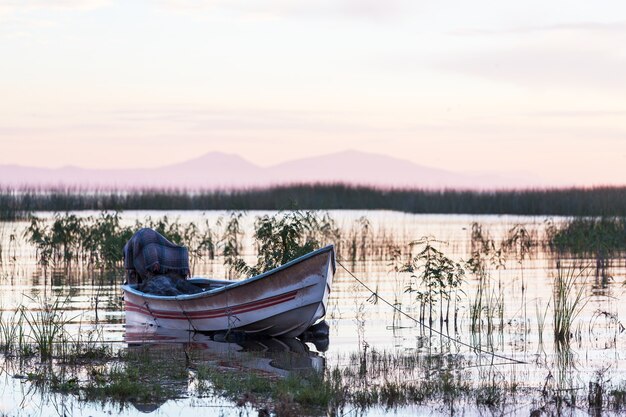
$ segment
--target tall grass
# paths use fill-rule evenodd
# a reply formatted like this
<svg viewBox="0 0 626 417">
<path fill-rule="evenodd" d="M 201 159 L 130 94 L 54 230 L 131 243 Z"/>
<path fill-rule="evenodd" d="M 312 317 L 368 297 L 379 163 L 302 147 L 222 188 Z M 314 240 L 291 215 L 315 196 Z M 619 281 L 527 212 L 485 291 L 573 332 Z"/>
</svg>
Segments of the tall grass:
<svg viewBox="0 0 626 417">
<path fill-rule="evenodd" d="M 311 212 L 291 211 L 257 217 L 255 224 L 254 238 L 257 249 L 257 260 L 256 265 L 248 265 L 236 253 L 232 260 L 226 259 L 233 270 L 239 275 L 247 276 L 260 274 L 319 248 L 323 245 L 336 240 L 339 233 L 333 220 L 326 214 L 321 215 Z"/>
<path fill-rule="evenodd" d="M 601 217 L 599 218 L 574 218 L 560 226 L 548 224 L 546 230 L 549 246 L 553 251 L 563 254 L 571 254 L 581 256 L 590 256 L 603 259 L 626 252 L 626 217 Z"/>
<path fill-rule="evenodd" d="M 79 217 L 75 214 L 65 213 L 55 213 L 52 221 L 34 216 L 30 216 L 30 222 L 24 233 L 25 240 L 35 247 L 38 264 L 45 268 L 63 268 L 67 270 L 78 268 L 105 271 L 121 268 L 123 259 L 123 247 L 135 231 L 143 227 L 151 227 L 175 243 L 188 247 L 192 273 L 196 265 L 204 258 L 214 259 L 217 243 L 217 232 L 206 220 L 203 228 L 194 222 L 183 223 L 176 219 L 171 219 L 166 216 L 155 219 L 148 217 L 142 222 L 136 222 L 133 226 L 122 225 L 120 212 L 111 213 L 104 211 L 97 216 Z"/>
<path fill-rule="evenodd" d="M 122 266 L 123 255 L 122 248 L 134 231 L 144 227 L 152 228 L 173 242 L 188 248 L 191 271 L 193 275 L 197 266 L 219 258 L 225 266 L 229 277 L 247 276 L 265 271 L 327 244 L 335 244 L 338 257 L 343 260 L 390 259 L 408 253 L 404 236 L 397 236 L 382 227 L 374 230 L 366 217 L 359 218 L 352 227 L 341 229 L 327 212 L 287 211 L 271 215 L 255 216 L 251 237 L 254 242 L 252 248 L 257 259 L 255 264 L 249 264 L 249 247 L 243 247 L 247 237 L 243 222 L 247 221 L 245 212 L 231 212 L 212 221 L 204 217 L 188 222 L 169 216 L 147 217 L 132 224 L 123 223 L 120 212 L 110 213 L 105 211 L 97 215 L 81 217 L 74 213 L 55 213 L 50 219 L 31 216 L 23 236 L 27 243 L 34 246 L 38 264 L 45 270 L 75 272 L 87 271 L 91 273 L 119 270 Z"/>
<path fill-rule="evenodd" d="M 14 310 L 10 316 L 3 308 L 0 312 L 0 348 L 5 356 L 9 357 L 17 355 L 19 356 L 28 355 L 30 349 L 27 349 L 27 340 L 24 325 L 25 323 L 24 316 L 21 309 Z"/>
<path fill-rule="evenodd" d="M 105 343 L 102 328 L 97 325 L 84 326 L 78 321 L 78 331 L 74 335 L 69 332 L 68 325 L 75 324 L 77 320 L 82 314 L 70 317 L 67 313 L 69 302 L 69 297 L 45 298 L 35 298 L 25 297 L 29 300 L 28 304 L 22 304 L 10 312 L 0 309 L 0 351 L 8 358 L 14 357 L 24 359 L 38 355 L 42 361 L 59 360 L 71 363 L 77 359 L 96 359 L 107 358 L 112 355 L 111 346 Z"/>
<path fill-rule="evenodd" d="M 27 214 L 28 208 L 23 206 L 23 203 L 29 198 L 25 198 L 20 191 L 12 189 L 0 189 L 0 221 L 13 221 L 24 218 Z"/>
<path fill-rule="evenodd" d="M 102 269 L 109 269 L 121 265 L 122 259 L 122 248 L 134 231 L 131 227 L 121 225 L 119 213 L 102 212 L 98 217 L 81 218 L 74 214 L 55 213 L 52 223 L 31 215 L 29 227 L 24 232 L 27 241 L 36 247 L 38 263 L 44 267 L 59 267 L 64 266 L 69 268 L 75 265 L 83 265 L 87 267 Z"/>
<path fill-rule="evenodd" d="M 13 219 L 35 211 L 124 210 L 286 210 L 297 209 L 319 210 L 340 209 L 373 209 L 394 210 L 415 213 L 517 214 L 530 215 L 605 216 L 626 216 L 626 187 L 609 187 L 486 191 L 452 190 L 431 190 L 392 188 L 388 189 L 340 184 L 304 184 L 255 189 L 208 191 L 204 190 L 195 191 L 164 189 L 152 189 L 125 191 L 68 189 L 44 190 L 32 189 L 18 190 L 8 189 L 0 190 L 0 218 Z"/>
<path fill-rule="evenodd" d="M 69 338 L 67 333 L 66 326 L 71 319 L 66 316 L 65 312 L 68 299 L 62 300 L 58 298 L 53 301 L 38 300 L 39 307 L 32 311 L 23 306 L 19 310 L 24 322 L 29 328 L 28 338 L 31 339 L 35 346 L 37 351 L 42 359 L 48 359 L 52 358 L 55 347 L 63 350 L 68 347 Z"/>
<path fill-rule="evenodd" d="M 497 286 L 489 272 L 494 269 L 498 271 L 505 268 L 508 254 L 517 245 L 510 243 L 516 241 L 511 237 L 518 226 L 509 230 L 503 241 L 498 244 L 479 223 L 472 223 L 470 240 L 471 256 L 465 263 L 466 268 L 476 279 L 478 283 L 473 300 L 470 301 L 470 330 L 473 335 L 480 335 L 484 330 L 490 338 L 496 329 L 502 331 L 504 327 L 504 294 L 502 285 L 498 276 Z"/>
<path fill-rule="evenodd" d="M 370 220 L 365 216 L 361 216 L 353 222 L 352 226 L 346 226 L 342 228 L 338 228 L 333 240 L 336 246 L 337 252 L 341 254 L 341 259 L 345 261 L 349 261 L 354 267 L 358 261 L 364 261 L 373 259 L 390 261 L 392 264 L 401 255 L 407 255 L 411 249 L 404 244 L 413 240 L 407 236 L 401 235 L 394 231 L 388 230 L 382 227 L 375 228 Z"/>
<path fill-rule="evenodd" d="M 454 261 L 448 257 L 440 250 L 433 245 L 439 242 L 429 238 L 423 238 L 410 244 L 419 251 L 404 264 L 400 266 L 400 272 L 407 272 L 411 274 L 411 280 L 405 291 L 413 293 L 420 304 L 420 320 L 423 321 L 425 317 L 425 309 L 428 305 L 428 315 L 429 323 L 433 323 L 433 313 L 434 305 L 439 304 L 439 312 L 440 324 L 449 323 L 450 304 L 459 300 L 459 296 L 462 291 L 461 286 L 464 280 L 465 272 L 460 263 Z M 456 307 L 454 313 L 454 323 L 456 328 Z"/>
<path fill-rule="evenodd" d="M 564 268 L 558 267 L 553 289 L 553 329 L 555 342 L 560 343 L 568 343 L 573 334 L 572 327 L 574 321 L 585 305 L 587 300 L 584 294 L 585 288 L 582 281 L 584 270 L 577 270 L 574 268 Z"/>
<path fill-rule="evenodd" d="M 601 217 L 599 218 L 573 218 L 559 226 L 549 223 L 546 228 L 548 247 L 557 257 L 570 256 L 581 258 L 594 258 L 596 262 L 595 272 L 596 276 L 596 282 L 603 286 L 607 284 L 610 277 L 609 271 L 614 259 L 626 253 L 626 217 Z"/>
<path fill-rule="evenodd" d="M 546 318 L 550 304 L 549 301 L 544 309 L 540 300 L 536 300 L 535 308 L 537 325 L 538 341 L 538 347 L 541 351 L 543 349 L 545 324 L 546 324 Z"/>
<path fill-rule="evenodd" d="M 465 264 L 466 269 L 476 277 L 477 283 L 475 294 L 473 298 L 469 300 L 470 306 L 469 310 L 470 316 L 470 331 L 473 343 L 480 347 L 483 343 L 483 335 L 486 336 L 487 345 L 489 349 L 494 350 L 494 335 L 499 334 L 501 343 L 504 344 L 503 335 L 505 324 L 504 316 L 505 312 L 505 300 L 503 288 L 499 280 L 496 285 L 492 282 L 492 278 L 487 268 L 487 261 L 483 258 L 489 254 L 474 252 L 471 258 Z"/>
</svg>

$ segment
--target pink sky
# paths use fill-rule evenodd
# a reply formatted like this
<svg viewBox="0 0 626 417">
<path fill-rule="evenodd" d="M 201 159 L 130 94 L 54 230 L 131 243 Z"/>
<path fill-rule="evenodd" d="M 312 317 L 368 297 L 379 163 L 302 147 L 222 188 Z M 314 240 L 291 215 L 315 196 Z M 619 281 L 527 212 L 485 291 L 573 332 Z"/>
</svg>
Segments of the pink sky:
<svg viewBox="0 0 626 417">
<path fill-rule="evenodd" d="M 0 3 L 0 55 L 6 58 L 0 68 L 0 163 L 48 167 L 70 165 L 101 168 L 154 167 L 187 160 L 211 151 L 234 153 L 262 166 L 299 158 L 353 149 L 406 159 L 417 164 L 455 171 L 527 172 L 550 181 L 566 181 L 581 184 L 626 184 L 626 53 L 626 21 L 615 18 L 626 15 L 624 2 L 608 1 L 592 5 L 585 1 L 512 3 L 442 1 L 433 4 L 398 0 L 383 2 L 347 0 L 325 1 L 191 1 L 129 2 L 100 0 L 37 1 Z"/>
</svg>

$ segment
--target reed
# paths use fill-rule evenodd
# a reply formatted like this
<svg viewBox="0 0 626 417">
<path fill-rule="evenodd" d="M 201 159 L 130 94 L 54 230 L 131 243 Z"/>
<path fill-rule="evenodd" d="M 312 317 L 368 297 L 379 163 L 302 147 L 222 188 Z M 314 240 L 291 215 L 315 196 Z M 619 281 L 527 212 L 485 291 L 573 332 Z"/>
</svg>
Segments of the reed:
<svg viewBox="0 0 626 417">
<path fill-rule="evenodd" d="M 228 267 L 229 278 L 232 278 L 236 274 L 245 273 L 247 266 L 245 262 L 241 257 L 241 254 L 243 247 L 241 240 L 244 235 L 244 233 L 241 227 L 241 220 L 244 214 L 240 212 L 230 212 L 230 218 L 226 225 L 222 241 L 223 241 L 223 249 L 222 254 L 224 258 L 224 264 Z"/>
<path fill-rule="evenodd" d="M 105 270 L 121 266 L 122 258 L 121 248 L 132 235 L 132 227 L 121 226 L 119 213 L 102 212 L 98 217 L 91 217 L 81 218 L 74 214 L 55 213 L 52 222 L 31 215 L 29 227 L 23 232 L 27 242 L 35 246 L 38 262 L 43 268 L 54 267 L 63 267 L 67 269 L 81 265 L 86 267 Z"/>
<path fill-rule="evenodd" d="M 202 228 L 194 222 L 183 223 L 176 219 L 172 220 L 166 216 L 155 219 L 148 217 L 132 226 L 122 224 L 120 213 L 101 212 L 98 216 L 79 217 L 69 213 L 55 213 L 51 221 L 33 216 L 31 216 L 29 225 L 24 232 L 25 241 L 36 248 L 37 263 L 46 270 L 62 268 L 67 272 L 73 270 L 84 270 L 105 272 L 122 268 L 123 255 L 122 248 L 135 231 L 143 227 L 151 227 L 175 243 L 186 245 L 189 249 L 191 272 L 202 259 L 214 259 L 218 243 L 218 230 L 221 220 L 213 228 L 206 219 Z M 232 240 L 234 223 L 232 218 L 226 229 L 224 237 L 224 246 L 236 244 L 240 251 L 241 242 Z M 243 232 L 239 229 L 236 239 L 240 239 Z"/>
<path fill-rule="evenodd" d="M 4 188 L 6 189 L 0 189 L 0 222 L 7 221 L 13 221 L 25 218 L 27 215 L 28 210 L 23 207 L 22 205 L 24 198 L 19 190 Z"/>
<path fill-rule="evenodd" d="M 573 268 L 563 268 L 559 267 L 555 278 L 553 292 L 553 327 L 555 343 L 568 343 L 573 334 L 572 329 L 572 324 L 585 305 L 588 300 L 584 295 L 584 287 L 581 282 L 583 275 L 584 269 L 578 271 Z"/>
<path fill-rule="evenodd" d="M 24 318 L 21 309 L 17 308 L 10 316 L 6 314 L 4 310 L 0 310 L 0 346 L 3 352 L 6 357 L 21 356 L 30 356 L 31 352 L 30 347 L 27 343 L 26 335 L 24 329 Z"/>
<path fill-rule="evenodd" d="M 465 264 L 466 270 L 470 272 L 476 278 L 477 282 L 476 291 L 473 299 L 470 300 L 470 331 L 475 342 L 481 343 L 479 336 L 484 332 L 488 337 L 489 344 L 493 349 L 493 335 L 497 330 L 502 335 L 504 328 L 504 293 L 500 281 L 497 286 L 493 285 L 491 276 L 487 268 L 489 263 L 485 257 L 490 255 L 491 251 L 486 253 L 474 252 L 471 257 Z"/>
<path fill-rule="evenodd" d="M 626 411 L 626 381 L 621 381 L 617 386 L 610 389 L 608 389 L 608 399 L 607 401 L 609 409 L 616 412 L 622 412 Z"/>
<path fill-rule="evenodd" d="M 70 320 L 65 314 L 66 306 L 68 302 L 67 298 L 63 300 L 58 298 L 53 301 L 31 299 L 31 301 L 38 303 L 38 307 L 31 311 L 23 306 L 19 309 L 23 322 L 27 325 L 29 329 L 27 337 L 33 341 L 34 345 L 42 360 L 47 360 L 52 358 L 56 348 L 61 350 L 62 357 L 67 353 L 69 338 L 65 326 Z"/>
<path fill-rule="evenodd" d="M 514 369 L 506 371 L 492 363 L 482 364 L 480 358 L 447 353 L 426 354 L 400 350 L 383 351 L 372 348 L 352 354 L 322 371 L 295 370 L 285 377 L 245 368 L 227 358 L 211 355 L 204 357 L 201 351 L 175 349 L 174 347 L 154 346 L 124 349 L 116 358 L 72 363 L 45 361 L 30 365 L 26 377 L 36 390 L 73 395 L 83 400 L 119 405 L 121 409 L 129 403 L 159 405 L 170 399 L 190 398 L 204 398 L 208 395 L 225 397 L 238 406 L 254 407 L 262 415 L 341 415 L 345 410 L 358 409 L 360 413 L 382 410 L 389 413 L 402 406 L 438 407 L 441 412 L 474 411 L 478 414 L 493 415 L 522 412 L 524 407 L 529 406 L 533 415 L 548 413 L 559 415 L 579 411 L 583 406 L 620 412 L 624 410 L 624 383 L 611 386 L 608 378 L 600 373 L 589 385 L 589 390 L 580 390 L 568 380 L 567 373 L 572 367 L 571 358 L 566 351 L 557 364 L 560 374 L 556 379 L 551 374 L 547 377 L 542 399 L 533 387 L 521 387 Z"/>
<path fill-rule="evenodd" d="M 626 217 L 602 217 L 598 218 L 574 218 L 559 226 L 551 223 L 545 228 L 550 249 L 558 255 L 568 254 L 580 257 L 592 257 L 598 260 L 599 268 L 604 267 L 607 260 L 626 252 Z"/>
<path fill-rule="evenodd" d="M 281 265 L 321 247 L 323 243 L 335 241 L 338 235 L 338 230 L 333 220 L 328 215 L 309 212 L 289 211 L 291 212 L 281 212 L 271 216 L 265 215 L 256 218 L 254 235 L 257 257 L 256 265 L 249 265 L 239 256 L 239 251 L 235 251 L 230 236 L 237 235 L 227 228 L 225 251 L 226 262 L 234 273 L 240 276 L 246 276 L 257 275 Z"/>
<path fill-rule="evenodd" d="M 342 209 L 392 210 L 416 213 L 435 213 L 500 214 L 580 216 L 626 216 L 626 187 L 565 188 L 485 191 L 455 190 L 433 190 L 402 188 L 381 188 L 340 184 L 297 184 L 265 188 L 232 190 L 139 189 L 127 191 L 105 189 L 85 190 L 78 188 L 0 190 L 0 216 L 10 220 L 36 211 L 119 210 L 320 210 Z"/>
<path fill-rule="evenodd" d="M 462 291 L 461 286 L 464 279 L 465 272 L 460 263 L 455 262 L 434 246 L 435 240 L 427 237 L 411 243 L 411 247 L 419 249 L 418 253 L 410 258 L 405 264 L 400 266 L 399 272 L 406 272 L 411 274 L 411 281 L 406 288 L 406 292 L 414 293 L 416 298 L 420 303 L 420 321 L 425 319 L 425 307 L 428 306 L 428 315 L 429 323 L 433 323 L 433 309 L 435 304 L 439 304 L 439 311 L 440 325 L 449 322 L 451 300 L 457 302 Z M 456 319 L 456 312 L 453 317 Z M 446 305 L 444 310 L 444 300 Z"/>
<path fill-rule="evenodd" d="M 536 232 L 528 229 L 522 224 L 516 224 L 508 230 L 506 235 L 500 247 L 508 254 L 513 254 L 520 265 L 531 255 L 535 252 L 538 246 L 538 238 Z"/>
<path fill-rule="evenodd" d="M 538 343 L 538 349 L 543 351 L 543 345 L 544 341 L 543 339 L 545 327 L 546 319 L 550 305 L 550 302 L 548 302 L 545 308 L 543 308 L 540 300 L 537 300 L 535 307 L 537 325 Z"/>
</svg>

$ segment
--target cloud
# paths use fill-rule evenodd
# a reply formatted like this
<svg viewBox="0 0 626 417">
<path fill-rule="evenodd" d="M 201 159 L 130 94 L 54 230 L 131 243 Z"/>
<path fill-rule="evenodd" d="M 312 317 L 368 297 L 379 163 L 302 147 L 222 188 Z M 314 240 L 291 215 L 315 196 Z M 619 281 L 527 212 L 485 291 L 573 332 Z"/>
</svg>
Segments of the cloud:
<svg viewBox="0 0 626 417">
<path fill-rule="evenodd" d="M 112 3 L 112 0 L 58 0 L 54 1 L 38 0 L 0 0 L 0 38 L 11 39 L 30 39 L 35 38 L 33 34 L 37 29 L 54 27 L 57 23 L 51 19 L 39 16 L 35 17 L 32 14 L 44 11 L 87 11 L 96 9 L 107 6 Z"/>
<path fill-rule="evenodd" d="M 463 36 L 490 36 L 513 35 L 544 35 L 550 32 L 590 32 L 611 34 L 614 33 L 626 33 L 626 21 L 616 21 L 614 22 L 577 22 L 538 26 L 525 26 L 503 29 L 480 29 L 476 28 L 462 29 L 451 32 L 452 35 Z"/>
<path fill-rule="evenodd" d="M 528 115 L 532 117 L 559 118 L 572 118 L 576 119 L 583 118 L 590 118 L 621 117 L 626 117 L 626 111 L 614 110 L 564 110 L 560 111 L 550 111 L 529 113 Z"/>
<path fill-rule="evenodd" d="M 282 18 L 296 17 L 301 18 L 325 18 L 332 17 L 362 19 L 380 21 L 404 16 L 406 11 L 413 8 L 414 3 L 408 0 L 390 0 L 386 1 L 372 0 L 308 0 L 304 1 L 282 0 L 261 0 L 252 2 L 240 0 L 160 0 L 157 4 L 167 9 L 182 12 L 205 12 L 218 11 L 232 13 L 244 18 L 255 16 Z"/>
<path fill-rule="evenodd" d="M 618 51 L 603 47 L 597 48 L 564 44 L 562 46 L 552 45 L 553 46 L 528 45 L 488 50 L 469 55 L 457 56 L 439 63 L 438 67 L 447 71 L 464 73 L 493 81 L 511 83 L 522 87 L 547 89 L 560 88 L 576 89 L 581 91 L 599 89 L 623 94 L 626 87 L 626 74 L 623 70 L 626 66 L 626 56 L 620 55 Z"/>
<path fill-rule="evenodd" d="M 109 136 L 124 134 L 154 135 L 163 134 L 189 138 L 204 137 L 208 134 L 234 134 L 252 138 L 265 135 L 296 135 L 317 134 L 323 136 L 328 133 L 337 134 L 367 134 L 384 131 L 385 129 L 363 120 L 354 114 L 319 111 L 261 110 L 225 110 L 172 107 L 168 108 L 142 110 L 122 109 L 113 111 L 90 113 L 75 121 L 59 115 L 55 118 L 47 117 L 29 118 L 21 122 L 0 123 L 0 137 L 10 138 L 67 135 L 74 137 L 89 137 L 95 134 Z"/>
<path fill-rule="evenodd" d="M 105 6 L 111 3 L 111 0 L 0 0 L 0 13 L 11 13 L 47 9 L 65 9 L 84 10 L 93 9 Z"/>
<path fill-rule="evenodd" d="M 262 110 L 205 110 L 178 108 L 169 109 L 137 111 L 120 110 L 111 113 L 113 118 L 121 123 L 141 124 L 166 123 L 178 126 L 179 130 L 198 131 L 298 131 L 321 132 L 370 132 L 378 129 L 366 123 L 356 123 L 350 114 L 318 111 Z"/>
</svg>

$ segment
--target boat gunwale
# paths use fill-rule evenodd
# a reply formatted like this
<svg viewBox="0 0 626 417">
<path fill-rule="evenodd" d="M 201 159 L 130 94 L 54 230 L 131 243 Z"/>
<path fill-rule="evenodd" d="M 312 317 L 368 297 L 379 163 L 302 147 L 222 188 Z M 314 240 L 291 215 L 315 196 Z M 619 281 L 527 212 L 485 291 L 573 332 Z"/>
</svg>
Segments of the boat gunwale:
<svg viewBox="0 0 626 417">
<path fill-rule="evenodd" d="M 334 245 L 332 244 L 306 254 L 275 268 L 258 275 L 223 286 L 215 289 L 194 294 L 185 294 L 173 296 L 163 296 L 146 293 L 139 291 L 128 284 L 124 284 L 120 287 L 124 292 L 128 292 L 146 299 L 162 300 L 164 301 L 168 300 L 177 301 L 198 299 L 203 298 L 209 295 L 214 295 L 264 278 L 271 275 L 316 256 L 327 252 L 331 252 L 331 264 L 333 268 L 333 273 L 336 273 L 336 262 Z"/>
</svg>

